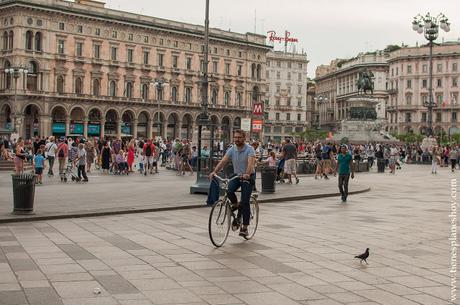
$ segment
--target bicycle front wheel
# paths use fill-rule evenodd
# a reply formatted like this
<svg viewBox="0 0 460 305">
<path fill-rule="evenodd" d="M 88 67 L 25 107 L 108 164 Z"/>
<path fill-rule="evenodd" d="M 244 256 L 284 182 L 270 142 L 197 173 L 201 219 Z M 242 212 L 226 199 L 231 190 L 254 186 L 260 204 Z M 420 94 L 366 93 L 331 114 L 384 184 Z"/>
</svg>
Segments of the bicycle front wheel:
<svg viewBox="0 0 460 305">
<path fill-rule="evenodd" d="M 244 237 L 247 240 L 251 239 L 255 234 L 258 226 L 259 214 L 259 208 L 257 200 L 253 197 L 251 197 L 250 204 L 250 212 L 251 210 L 250 219 L 250 223 L 248 227 L 248 235 Z"/>
<path fill-rule="evenodd" d="M 210 213 L 208 226 L 209 234 L 210 239 L 213 245 L 217 247 L 221 247 L 225 242 L 228 236 L 231 225 L 231 208 L 229 204 L 220 198 L 213 206 Z"/>
</svg>

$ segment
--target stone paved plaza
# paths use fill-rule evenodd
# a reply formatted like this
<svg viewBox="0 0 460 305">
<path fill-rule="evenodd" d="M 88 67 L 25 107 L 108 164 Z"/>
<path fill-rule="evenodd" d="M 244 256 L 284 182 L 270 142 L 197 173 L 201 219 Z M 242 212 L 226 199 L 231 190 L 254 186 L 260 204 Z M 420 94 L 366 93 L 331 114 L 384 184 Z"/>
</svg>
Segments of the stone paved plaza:
<svg viewBox="0 0 460 305">
<path fill-rule="evenodd" d="M 258 231 L 252 240 L 246 242 L 232 233 L 223 248 L 216 249 L 210 243 L 207 230 L 208 208 L 102 217 L 58 220 L 0 225 L 0 304 L 47 304 L 86 305 L 213 304 L 287 305 L 296 304 L 327 305 L 342 304 L 359 305 L 382 304 L 424 304 L 433 305 L 450 304 L 449 272 L 450 254 L 449 239 L 450 178 L 459 176 L 443 168 L 437 176 L 431 174 L 428 166 L 407 166 L 395 175 L 373 173 L 359 176 L 358 180 L 368 183 L 372 188 L 371 192 L 350 196 L 348 204 L 341 204 L 338 198 L 327 198 L 304 201 L 262 204 Z M 362 252 L 367 246 L 372 250 L 368 266 L 352 258 Z M 324 182 L 311 179 L 311 185 Z"/>
</svg>

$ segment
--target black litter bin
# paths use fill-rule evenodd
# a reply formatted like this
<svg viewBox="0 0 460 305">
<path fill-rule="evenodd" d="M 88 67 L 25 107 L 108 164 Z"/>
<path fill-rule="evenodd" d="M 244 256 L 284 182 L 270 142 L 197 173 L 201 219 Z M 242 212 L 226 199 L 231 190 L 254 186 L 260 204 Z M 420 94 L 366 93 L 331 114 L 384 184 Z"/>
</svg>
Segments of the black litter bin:
<svg viewBox="0 0 460 305">
<path fill-rule="evenodd" d="M 17 175 L 12 175 L 14 207 L 13 214 L 29 214 L 33 213 L 34 198 L 35 192 L 35 175 L 31 174 L 21 174 Z"/>
<path fill-rule="evenodd" d="M 262 191 L 261 189 L 262 193 L 274 193 L 275 191 L 276 170 L 276 167 L 265 167 L 261 169 Z"/>
<path fill-rule="evenodd" d="M 377 165 L 378 173 L 384 173 L 385 171 L 385 159 L 381 158 L 378 158 L 377 161 Z"/>
</svg>

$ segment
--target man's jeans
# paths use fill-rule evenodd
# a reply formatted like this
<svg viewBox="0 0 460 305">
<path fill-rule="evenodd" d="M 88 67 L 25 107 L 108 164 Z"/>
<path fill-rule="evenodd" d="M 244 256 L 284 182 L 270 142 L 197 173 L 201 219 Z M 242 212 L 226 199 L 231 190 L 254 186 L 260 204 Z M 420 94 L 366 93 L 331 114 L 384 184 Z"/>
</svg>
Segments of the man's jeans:
<svg viewBox="0 0 460 305">
<path fill-rule="evenodd" d="M 250 199 L 253 188 L 255 181 L 252 174 L 249 180 L 245 180 L 237 179 L 230 181 L 228 188 L 228 198 L 233 204 L 237 204 L 237 198 L 235 194 L 236 190 L 241 187 L 241 210 L 243 218 L 243 225 L 249 225 L 250 219 Z"/>
<path fill-rule="evenodd" d="M 53 175 L 53 169 L 55 158 L 54 156 L 48 156 L 47 159 L 48 157 L 49 166 L 48 175 Z"/>
<path fill-rule="evenodd" d="M 348 186 L 350 175 L 351 174 L 341 174 L 340 176 L 339 174 L 338 183 L 339 189 L 343 199 L 347 200 L 346 199 L 348 196 Z"/>
</svg>

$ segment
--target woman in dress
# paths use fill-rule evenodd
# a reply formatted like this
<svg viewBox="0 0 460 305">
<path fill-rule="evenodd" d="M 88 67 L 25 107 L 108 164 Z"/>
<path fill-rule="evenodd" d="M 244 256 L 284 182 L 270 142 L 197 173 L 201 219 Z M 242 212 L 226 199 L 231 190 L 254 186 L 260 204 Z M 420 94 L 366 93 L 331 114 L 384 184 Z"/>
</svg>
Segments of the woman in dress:
<svg viewBox="0 0 460 305">
<path fill-rule="evenodd" d="M 128 157 L 127 155 L 128 170 L 129 172 L 133 172 L 132 166 L 133 166 L 135 155 L 135 140 L 133 139 L 129 142 L 128 147 Z"/>
<path fill-rule="evenodd" d="M 95 149 L 93 145 L 90 141 L 86 141 L 88 142 L 85 142 L 86 158 L 86 172 L 90 173 L 91 171 L 91 166 L 94 162 L 95 158 Z"/>
<path fill-rule="evenodd" d="M 111 150 L 108 144 L 108 142 L 104 142 L 104 145 L 101 152 L 102 167 L 104 174 L 108 174 L 108 172 L 110 168 Z"/>
<path fill-rule="evenodd" d="M 15 169 L 15 174 L 18 175 L 23 173 L 24 167 L 24 162 L 26 158 L 27 154 L 24 148 L 24 140 L 21 138 L 19 138 L 15 149 L 15 157 L 14 161 Z"/>
</svg>

